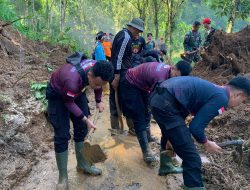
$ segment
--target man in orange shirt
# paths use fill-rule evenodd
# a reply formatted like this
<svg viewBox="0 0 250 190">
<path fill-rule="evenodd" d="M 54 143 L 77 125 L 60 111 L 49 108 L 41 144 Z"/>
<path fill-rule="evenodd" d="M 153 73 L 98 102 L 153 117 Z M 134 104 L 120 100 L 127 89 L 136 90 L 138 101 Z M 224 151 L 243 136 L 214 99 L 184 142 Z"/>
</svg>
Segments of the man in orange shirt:
<svg viewBox="0 0 250 190">
<path fill-rule="evenodd" d="M 111 61 L 111 54 L 112 44 L 110 40 L 109 41 L 109 37 L 108 34 L 106 34 L 103 42 L 102 45 L 103 46 L 106 57 L 107 60 Z"/>
</svg>

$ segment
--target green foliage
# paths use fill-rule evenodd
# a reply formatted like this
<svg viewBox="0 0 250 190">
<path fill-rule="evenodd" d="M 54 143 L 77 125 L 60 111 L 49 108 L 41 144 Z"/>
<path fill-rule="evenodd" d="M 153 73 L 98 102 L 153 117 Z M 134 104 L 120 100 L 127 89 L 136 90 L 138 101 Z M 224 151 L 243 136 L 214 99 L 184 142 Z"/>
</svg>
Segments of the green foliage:
<svg viewBox="0 0 250 190">
<path fill-rule="evenodd" d="M 13 24 L 20 32 L 29 38 L 35 40 L 42 40 L 47 41 L 53 44 L 59 44 L 68 46 L 73 50 L 85 51 L 89 56 L 94 48 L 95 34 L 99 31 L 110 32 L 115 33 L 122 29 L 134 17 L 142 17 L 145 22 L 145 31 L 143 35 L 145 37 L 148 32 L 155 34 L 155 26 L 154 1 L 159 3 L 158 12 L 159 37 L 164 37 L 169 38 L 168 11 L 168 2 L 172 2 L 174 9 L 172 13 L 176 14 L 175 20 L 175 26 L 173 29 L 173 36 L 172 49 L 174 55 L 178 55 L 183 49 L 183 39 L 186 32 L 191 29 L 191 25 L 194 20 L 201 20 L 206 17 L 212 18 L 214 27 L 218 29 L 225 29 L 227 24 L 229 10 L 232 0 L 184 0 L 184 5 L 179 9 L 175 9 L 182 0 L 175 0 L 171 1 L 165 0 L 112 0 L 68 0 L 65 9 L 65 19 L 63 20 L 61 8 L 60 9 L 62 0 L 0 0 L 0 19 L 8 21 L 12 21 L 20 17 L 25 18 Z M 238 8 L 237 18 L 234 29 L 237 31 L 243 28 L 246 24 L 250 22 L 249 17 L 249 10 L 250 5 L 249 0 L 240 0 L 240 4 Z M 167 39 L 168 46 L 170 44 Z M 245 19 L 245 22 L 240 19 Z"/>
<path fill-rule="evenodd" d="M 43 105 L 43 109 L 44 111 L 47 110 L 48 103 L 46 99 L 46 94 L 47 82 L 31 82 L 30 87 L 33 94 L 36 99 L 36 100 L 40 101 Z"/>
<path fill-rule="evenodd" d="M 216 10 L 216 15 L 223 16 L 229 16 L 231 10 L 233 5 L 233 1 L 231 0 L 215 0 L 211 1 L 207 0 L 206 2 L 212 9 Z M 248 18 L 250 13 L 250 4 L 249 0 L 239 0 L 239 4 L 237 12 L 237 17 L 244 20 Z"/>
</svg>

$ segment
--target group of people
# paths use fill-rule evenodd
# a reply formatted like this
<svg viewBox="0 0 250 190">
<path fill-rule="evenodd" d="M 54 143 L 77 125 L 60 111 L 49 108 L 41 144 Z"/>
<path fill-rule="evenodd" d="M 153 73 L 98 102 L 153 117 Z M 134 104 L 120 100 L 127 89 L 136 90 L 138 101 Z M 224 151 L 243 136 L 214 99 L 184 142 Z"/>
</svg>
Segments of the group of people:
<svg viewBox="0 0 250 190">
<path fill-rule="evenodd" d="M 193 62 L 197 63 L 196 62 L 200 61 L 200 57 L 199 54 L 202 48 L 206 48 L 205 49 L 211 44 L 213 36 L 216 30 L 212 27 L 211 26 L 211 22 L 212 22 L 210 18 L 206 18 L 200 23 L 199 21 L 195 21 L 192 26 L 192 30 L 189 31 L 185 36 L 183 46 L 184 44 L 184 53 L 182 58 L 188 62 L 192 63 Z M 201 35 L 199 31 L 201 24 L 203 24 L 206 32 L 205 33 L 205 39 L 203 45 L 202 43 L 202 39 Z"/>
<path fill-rule="evenodd" d="M 140 41 L 140 35 L 144 30 L 144 21 L 135 17 L 127 26 L 115 35 L 112 43 L 110 63 L 108 58 L 97 60 L 89 59 L 83 54 L 78 64 L 68 63 L 63 65 L 52 74 L 46 93 L 48 101 L 48 113 L 50 121 L 54 129 L 54 145 L 59 177 L 57 189 L 68 189 L 68 176 L 67 169 L 69 132 L 71 119 L 74 129 L 74 136 L 77 165 L 77 171 L 93 175 L 101 175 L 102 171 L 86 161 L 81 152 L 84 148 L 83 142 L 90 128 L 97 128 L 89 118 L 90 113 L 86 96 L 84 90 L 87 85 L 94 89 L 97 110 L 98 108 L 101 113 L 105 107 L 102 101 L 102 85 L 110 84 L 109 102 L 111 127 L 116 130 L 120 128 L 115 100 L 115 93 L 118 94 L 119 103 L 123 114 L 128 120 L 129 128 L 134 130 L 141 149 L 144 161 L 149 164 L 158 160 L 151 149 L 149 143 L 152 139 L 150 132 L 150 121 L 152 115 L 160 127 L 162 135 L 160 145 L 160 162 L 159 175 L 163 176 L 172 173 L 183 173 L 184 189 L 191 190 L 201 190 L 205 188 L 202 181 L 201 160 L 191 136 L 199 143 L 203 145 L 208 152 L 220 152 L 221 148 L 216 143 L 209 140 L 205 134 L 204 130 L 212 119 L 223 112 L 228 108 L 234 107 L 248 100 L 250 93 L 250 78 L 245 76 L 238 76 L 234 78 L 225 86 L 219 86 L 197 77 L 189 76 L 193 68 L 188 61 L 182 60 L 172 66 L 162 63 L 159 58 L 159 54 L 153 50 L 146 51 L 136 60 L 133 54 L 137 53 L 133 45 L 134 38 Z M 171 147 L 182 160 L 182 167 L 175 167 L 172 162 L 171 156 L 168 151 Z M 185 119 L 190 113 L 193 117 L 192 122 L 186 127 Z M 154 47 L 154 43 L 145 45 Z"/>
</svg>

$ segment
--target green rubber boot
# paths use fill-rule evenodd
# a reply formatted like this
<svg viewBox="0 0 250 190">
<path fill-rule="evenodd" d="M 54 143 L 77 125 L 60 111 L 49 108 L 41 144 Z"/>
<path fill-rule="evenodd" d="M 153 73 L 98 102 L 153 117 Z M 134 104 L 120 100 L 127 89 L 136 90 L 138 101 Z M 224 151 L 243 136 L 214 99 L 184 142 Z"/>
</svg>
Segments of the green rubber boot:
<svg viewBox="0 0 250 190">
<path fill-rule="evenodd" d="M 68 190 L 68 177 L 67 170 L 68 154 L 68 150 L 66 151 L 61 153 L 57 153 L 55 154 L 56 156 L 56 160 L 59 173 L 59 177 L 57 187 L 56 185 L 56 190 Z"/>
<path fill-rule="evenodd" d="M 78 172 L 82 172 L 88 174 L 98 176 L 96 175 L 100 175 L 102 174 L 102 170 L 97 168 L 93 165 L 89 164 L 84 158 L 81 153 L 81 151 L 84 147 L 84 146 L 83 142 L 75 142 L 75 150 L 77 162 L 77 167 L 76 167 Z"/>
<path fill-rule="evenodd" d="M 167 155 L 166 155 L 165 151 L 162 151 L 160 154 L 160 163 L 159 174 L 160 176 L 164 176 L 169 174 L 173 174 L 182 173 L 183 171 L 184 170 L 180 167 L 176 167 L 173 165 L 171 157 L 170 157 Z"/>
<path fill-rule="evenodd" d="M 205 190 L 205 187 L 188 187 L 184 186 L 184 190 Z"/>
</svg>

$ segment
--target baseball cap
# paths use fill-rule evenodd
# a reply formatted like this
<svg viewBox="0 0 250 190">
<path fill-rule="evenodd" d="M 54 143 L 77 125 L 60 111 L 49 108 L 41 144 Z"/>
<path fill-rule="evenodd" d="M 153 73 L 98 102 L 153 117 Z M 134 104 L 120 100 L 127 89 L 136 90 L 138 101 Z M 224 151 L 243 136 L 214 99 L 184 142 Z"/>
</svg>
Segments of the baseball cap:
<svg viewBox="0 0 250 190">
<path fill-rule="evenodd" d="M 205 18 L 204 20 L 203 18 L 202 24 L 206 24 L 204 23 L 208 24 L 211 24 L 211 19 L 209 18 Z"/>
</svg>

